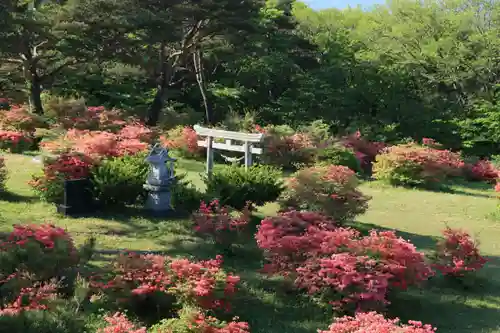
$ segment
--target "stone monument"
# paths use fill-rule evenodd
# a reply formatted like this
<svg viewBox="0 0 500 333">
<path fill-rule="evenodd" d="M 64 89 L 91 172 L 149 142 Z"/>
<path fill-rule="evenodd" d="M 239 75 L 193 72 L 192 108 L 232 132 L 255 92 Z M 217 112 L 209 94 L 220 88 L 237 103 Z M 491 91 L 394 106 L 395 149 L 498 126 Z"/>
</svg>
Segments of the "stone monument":
<svg viewBox="0 0 500 333">
<path fill-rule="evenodd" d="M 162 216 L 167 215 L 173 211 L 171 204 L 171 186 L 175 180 L 174 169 L 174 163 L 176 159 L 169 156 L 167 148 L 166 150 L 158 144 L 156 144 L 146 158 L 145 161 L 150 164 L 150 170 L 146 182 L 143 186 L 148 192 L 148 194 L 145 208 L 153 214 L 157 216 Z"/>
</svg>

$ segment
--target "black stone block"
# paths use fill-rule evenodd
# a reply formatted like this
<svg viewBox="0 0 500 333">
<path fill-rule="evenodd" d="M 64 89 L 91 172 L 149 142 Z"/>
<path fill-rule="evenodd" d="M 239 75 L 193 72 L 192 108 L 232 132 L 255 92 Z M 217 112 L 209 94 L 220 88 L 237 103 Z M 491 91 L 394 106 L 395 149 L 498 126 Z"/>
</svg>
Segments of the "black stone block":
<svg viewBox="0 0 500 333">
<path fill-rule="evenodd" d="M 92 188 L 92 184 L 90 180 L 86 178 L 82 179 L 72 180 L 66 180 L 64 183 L 64 194 L 63 203 L 56 205 L 58 213 L 68 216 L 79 216 L 93 213 L 96 209 L 96 205 L 93 197 Z"/>
</svg>

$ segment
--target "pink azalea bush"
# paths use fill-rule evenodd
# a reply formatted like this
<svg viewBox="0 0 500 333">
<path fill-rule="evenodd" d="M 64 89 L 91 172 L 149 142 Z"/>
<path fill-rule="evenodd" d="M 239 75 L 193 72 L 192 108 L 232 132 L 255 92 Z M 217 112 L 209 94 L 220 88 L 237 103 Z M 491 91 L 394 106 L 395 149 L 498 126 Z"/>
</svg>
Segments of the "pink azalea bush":
<svg viewBox="0 0 500 333">
<path fill-rule="evenodd" d="M 287 186 L 281 197 L 280 202 L 282 209 L 286 209 L 291 208 L 300 210 L 317 211 L 332 217 L 335 221 L 341 223 L 365 212 L 368 206 L 369 197 L 362 194 L 358 189 L 359 181 L 354 171 L 344 166 L 329 165 L 312 167 L 300 170 L 294 174 L 288 181 Z"/>
<path fill-rule="evenodd" d="M 265 267 L 266 273 L 282 275 L 294 282 L 295 286 L 306 291 L 313 296 L 345 310 L 375 309 L 389 303 L 387 297 L 390 290 L 397 289 L 404 290 L 410 285 L 417 285 L 429 278 L 433 273 L 430 267 L 425 261 L 425 256 L 411 244 L 389 231 L 372 231 L 366 236 L 361 236 L 358 231 L 348 228 L 336 227 L 334 223 L 314 213 L 287 212 L 277 217 L 263 219 L 256 235 L 257 245 L 263 250 L 268 263 Z"/>
<path fill-rule="evenodd" d="M 391 185 L 414 186 L 433 186 L 438 185 L 445 179 L 449 177 L 454 177 L 462 175 L 464 164 L 459 154 L 447 150 L 431 148 L 412 143 L 393 146 L 385 149 L 377 156 L 373 168 L 374 177 Z"/>
<path fill-rule="evenodd" d="M 198 146 L 198 136 L 193 128 L 188 126 L 179 126 L 168 131 L 164 135 L 160 137 L 160 140 L 165 147 L 174 150 L 178 151 L 183 157 L 190 158 L 198 158 L 203 156 L 205 149 Z"/>
<path fill-rule="evenodd" d="M 251 217 L 250 209 L 246 206 L 240 213 L 232 214 L 232 210 L 226 206 L 221 206 L 218 200 L 214 200 L 207 204 L 203 201 L 202 201 L 198 210 L 194 212 L 192 217 L 194 224 L 194 228 L 196 232 L 204 235 L 208 235 L 214 239 L 217 244 L 227 247 L 234 243 L 245 229 L 247 227 Z"/>
<path fill-rule="evenodd" d="M 359 130 L 354 133 L 349 135 L 342 138 L 341 142 L 344 146 L 344 147 L 352 149 L 358 159 L 363 170 L 368 171 L 366 172 L 371 173 L 372 164 L 375 160 L 376 156 L 381 153 L 381 151 L 387 146 L 382 142 L 370 141 L 364 138 Z"/>
<path fill-rule="evenodd" d="M 4 111 L 0 113 L 0 128 L 6 130 L 24 132 L 30 133 L 34 132 L 36 128 L 44 128 L 48 126 L 41 117 L 30 112 L 27 106 L 17 105 L 13 105 L 8 111 Z"/>
<path fill-rule="evenodd" d="M 408 324 L 402 324 L 398 318 L 394 319 L 387 319 L 381 314 L 373 312 L 364 313 L 362 312 L 353 317 L 347 316 L 336 319 L 328 330 L 320 331 L 318 333 L 433 333 L 437 330 L 430 325 L 415 321 L 409 321 Z"/>
<path fill-rule="evenodd" d="M 108 325 L 106 328 L 99 329 L 97 333 L 147 333 L 146 327 L 137 328 L 135 324 L 130 321 L 123 313 L 117 312 L 111 316 L 109 315 L 104 318 Z"/>
<path fill-rule="evenodd" d="M 466 274 L 478 271 L 484 266 L 487 261 L 480 253 L 478 248 L 478 244 L 472 239 L 468 233 L 462 230 L 447 228 L 442 231 L 444 239 L 438 242 L 435 255 L 435 262 L 434 267 L 444 275 L 458 277 L 462 277 Z"/>
<path fill-rule="evenodd" d="M 230 300 L 236 291 L 240 277 L 224 272 L 221 267 L 222 263 L 222 256 L 212 260 L 195 262 L 184 259 L 171 259 L 157 255 L 143 255 L 131 254 L 119 256 L 109 273 L 103 276 L 95 276 L 92 281 L 93 288 L 97 291 L 101 291 L 117 302 L 123 305 L 138 304 L 154 300 L 152 296 L 158 296 L 170 301 L 172 309 L 177 304 L 190 304 L 206 309 L 230 309 Z"/>
<path fill-rule="evenodd" d="M 6 304 L 2 307 L 0 307 L 0 316 L 5 315 L 16 316 L 26 311 L 48 310 L 50 302 L 56 298 L 56 288 L 50 284 L 40 284 L 42 285 L 21 288 L 12 302 Z M 10 282 L 10 280 L 5 282 Z"/>
<path fill-rule="evenodd" d="M 500 171 L 488 160 L 480 160 L 473 164 L 467 164 L 464 168 L 468 179 L 474 181 L 484 181 L 492 183 L 496 181 L 500 176 Z"/>
</svg>

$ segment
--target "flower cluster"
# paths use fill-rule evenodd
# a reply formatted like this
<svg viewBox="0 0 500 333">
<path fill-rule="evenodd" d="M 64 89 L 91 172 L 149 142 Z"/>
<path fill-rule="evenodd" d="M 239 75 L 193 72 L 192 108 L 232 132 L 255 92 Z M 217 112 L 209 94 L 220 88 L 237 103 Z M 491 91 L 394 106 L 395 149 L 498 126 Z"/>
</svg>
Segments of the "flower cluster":
<svg viewBox="0 0 500 333">
<path fill-rule="evenodd" d="M 364 170 L 370 171 L 371 165 L 375 160 L 375 157 L 387 146 L 382 142 L 373 142 L 363 138 L 360 131 L 356 131 L 356 132 L 343 138 L 342 138 L 341 142 L 345 147 L 353 150 L 361 165 Z"/>
<path fill-rule="evenodd" d="M 164 135 L 160 137 L 161 142 L 166 148 L 176 150 L 184 157 L 188 157 L 194 158 L 199 157 L 203 155 L 204 151 L 203 147 L 198 147 L 198 135 L 192 127 L 186 126 L 180 126 L 170 130 Z"/>
<path fill-rule="evenodd" d="M 128 302 L 139 296 L 145 296 L 158 293 L 175 298 L 175 302 L 179 302 L 183 304 L 192 304 L 207 309 L 228 309 L 231 296 L 236 292 L 236 286 L 239 282 L 239 277 L 224 272 L 221 267 L 223 259 L 219 256 L 214 260 L 194 262 L 184 259 L 171 259 L 156 255 L 145 255 L 129 254 L 120 256 L 108 276 L 94 276 L 92 283 L 93 287 L 104 292 L 122 302 Z"/>
<path fill-rule="evenodd" d="M 117 134 L 105 131 L 74 130 L 70 130 L 63 136 L 55 141 L 43 142 L 41 145 L 44 149 L 54 153 L 67 152 L 71 151 L 87 155 L 95 159 L 128 155 L 132 155 L 144 151 L 148 148 L 148 144 L 152 137 L 152 132 L 141 125 L 132 125 L 123 127 L 121 131 Z M 144 139 L 149 141 L 140 141 Z"/>
<path fill-rule="evenodd" d="M 29 287 L 21 288 L 17 296 L 14 301 L 8 304 L 1 309 L 0 310 L 0 316 L 5 315 L 15 316 L 25 311 L 42 310 L 47 310 L 49 301 L 56 297 L 56 289 L 53 285 L 49 284 L 45 284 L 34 287 Z"/>
<path fill-rule="evenodd" d="M 375 312 L 370 312 L 366 313 L 360 312 L 362 313 L 357 313 L 355 317 L 346 316 L 336 319 L 334 323 L 325 331 L 319 331 L 319 333 L 398 333 L 433 333 L 437 330 L 429 325 L 425 325 L 420 322 L 413 321 L 409 321 L 408 324 L 401 324 L 399 319 L 387 319 L 382 315 Z"/>
<path fill-rule="evenodd" d="M 447 150 L 431 148 L 422 146 L 413 143 L 394 146 L 385 149 L 381 154 L 376 157 L 376 162 L 374 165 L 374 177 L 393 185 L 427 186 L 438 183 L 447 177 L 460 176 L 463 171 L 464 163 L 458 154 Z"/>
<path fill-rule="evenodd" d="M 0 130 L 0 149 L 8 151 L 12 153 L 19 153 L 29 149 L 32 146 L 33 142 L 32 138 L 23 133 L 24 132 L 5 130 Z"/>
<path fill-rule="evenodd" d="M 218 200 L 214 200 L 208 204 L 202 201 L 198 210 L 193 215 L 194 228 L 196 232 L 206 235 L 210 235 L 218 244 L 225 246 L 229 246 L 247 226 L 250 220 L 251 214 L 248 206 L 235 216 L 231 214 L 230 208 L 225 206 L 221 206 Z"/>
<path fill-rule="evenodd" d="M 71 101 L 64 101 L 62 105 L 58 105 L 52 108 L 54 115 L 56 125 L 68 130 L 71 129 L 88 130 L 117 131 L 128 123 L 121 111 L 116 109 L 108 110 L 104 106 L 88 107 L 78 102 L 72 104 Z"/>
<path fill-rule="evenodd" d="M 271 126 L 265 130 L 264 154 L 263 152 L 262 158 L 265 162 L 267 164 L 275 165 L 281 167 L 289 168 L 293 166 L 309 165 L 313 163 L 316 145 L 308 134 L 299 132 L 291 134 L 289 133 L 282 133 Z"/>
<path fill-rule="evenodd" d="M 117 312 L 111 316 L 107 315 L 104 319 L 108 324 L 108 326 L 102 329 L 99 329 L 97 333 L 146 333 L 146 327 L 137 328 L 123 313 Z"/>
<path fill-rule="evenodd" d="M 470 180 L 480 181 L 495 182 L 500 176 L 500 171 L 490 161 L 486 160 L 480 160 L 475 163 L 470 165 L 466 165 L 466 171 L 468 176 Z"/>
<path fill-rule="evenodd" d="M 354 171 L 344 166 L 329 165 L 306 168 L 298 171 L 290 178 L 281 199 L 281 205 L 283 209 L 292 208 L 301 210 L 318 211 L 330 216 L 337 222 L 343 222 L 352 218 L 366 211 L 368 202 L 370 198 L 362 194 L 357 188 L 359 184 L 358 180 Z"/>
<path fill-rule="evenodd" d="M 435 268 L 445 275 L 461 277 L 470 272 L 474 272 L 482 268 L 486 264 L 486 259 L 479 253 L 478 244 L 473 241 L 468 233 L 462 230 L 452 229 L 448 227 L 443 231 L 444 239 L 438 243 L 435 256 L 436 262 L 434 265 Z"/>
<path fill-rule="evenodd" d="M 288 212 L 276 218 L 267 218 L 262 221 L 256 236 L 258 246 L 264 250 L 269 263 L 265 268 L 267 272 L 286 276 L 292 279 L 297 287 L 307 290 L 309 294 L 342 308 L 352 305 L 359 309 L 370 309 L 388 303 L 387 295 L 390 288 L 405 289 L 407 286 L 417 284 L 429 278 L 433 273 L 431 269 L 425 262 L 425 257 L 410 243 L 388 231 L 384 232 L 371 231 L 369 235 L 363 237 L 354 229 L 338 227 L 321 216 L 308 213 Z"/>
<path fill-rule="evenodd" d="M 44 167 L 42 175 L 33 175 L 32 179 L 29 183 L 42 199 L 49 202 L 56 202 L 61 200 L 64 190 L 63 188 L 64 180 L 71 180 L 85 178 L 89 175 L 91 168 L 94 164 L 94 160 L 82 154 L 70 153 L 64 153 L 54 158 L 50 158 L 44 161 Z"/>
</svg>

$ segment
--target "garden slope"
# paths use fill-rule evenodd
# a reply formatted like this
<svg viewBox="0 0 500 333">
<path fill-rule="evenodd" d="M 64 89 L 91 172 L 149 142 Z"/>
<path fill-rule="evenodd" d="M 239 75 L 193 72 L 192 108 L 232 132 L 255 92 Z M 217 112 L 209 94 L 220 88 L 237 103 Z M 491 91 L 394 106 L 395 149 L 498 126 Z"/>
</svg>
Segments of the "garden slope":
<svg viewBox="0 0 500 333">
<path fill-rule="evenodd" d="M 373 197 L 368 212 L 359 219 L 362 228 L 380 227 L 397 229 L 404 238 L 409 238 L 421 249 L 428 251 L 445 225 L 466 229 L 481 240 L 481 249 L 491 260 L 481 274 L 488 277 L 488 281 L 476 285 L 473 291 L 458 293 L 455 289 L 431 288 L 422 293 L 418 291 L 410 292 L 394 301 L 394 311 L 404 319 L 416 319 L 437 326 L 440 333 L 500 333 L 500 240 L 500 222 L 491 214 L 495 211 L 496 200 L 492 199 L 493 191 L 480 188 L 456 187 L 449 193 L 443 193 L 382 187 L 375 183 L 362 185 L 362 190 Z M 0 199 L 0 231 L 9 231 L 13 224 L 29 222 L 36 223 L 51 222 L 64 227 L 80 241 L 91 234 L 95 235 L 100 249 L 162 250 L 174 254 L 197 254 L 194 249 L 202 247 L 203 243 L 193 236 L 188 220 L 174 221 L 150 220 L 131 210 L 131 216 L 123 215 L 104 216 L 99 218 L 69 219 L 56 215 L 54 207 L 40 202 L 33 197 L 27 182 L 40 165 L 34 162 L 31 156 L 7 155 L 6 160 L 10 176 L 7 185 L 11 194 Z M 325 328 L 330 318 L 308 300 L 292 296 L 284 297 L 282 292 L 276 293 L 279 284 L 264 279 L 256 272 L 261 263 L 253 258 L 251 249 L 248 258 L 231 260 L 227 263 L 246 281 L 244 295 L 237 306 L 246 310 L 244 319 L 249 321 L 255 333 L 301 333 L 314 332 L 319 328 Z M 179 164 L 179 172 L 188 172 L 188 177 L 199 183 L 197 173 L 203 170 L 203 165 L 193 162 Z M 269 205 L 264 211 L 271 213 L 275 205 Z"/>
</svg>

